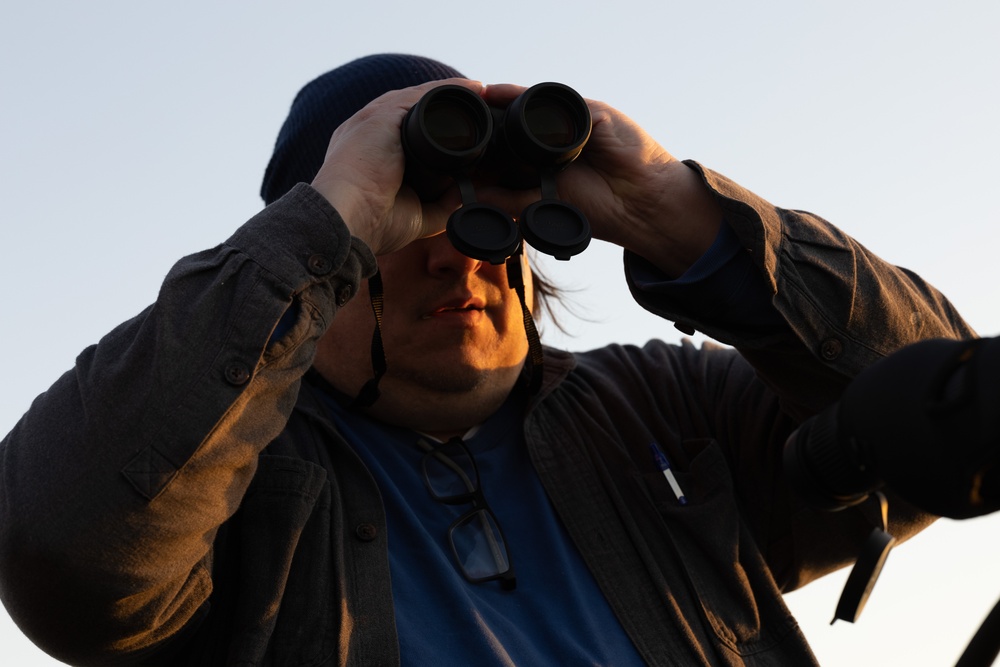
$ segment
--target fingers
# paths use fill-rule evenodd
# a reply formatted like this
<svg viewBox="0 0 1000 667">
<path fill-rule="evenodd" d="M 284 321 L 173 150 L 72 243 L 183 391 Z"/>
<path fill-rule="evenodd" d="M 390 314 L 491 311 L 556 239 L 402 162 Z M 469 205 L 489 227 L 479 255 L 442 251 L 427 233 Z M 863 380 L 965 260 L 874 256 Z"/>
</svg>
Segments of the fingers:
<svg viewBox="0 0 1000 667">
<path fill-rule="evenodd" d="M 527 87 L 511 84 L 491 84 L 484 87 L 481 94 L 488 105 L 502 107 L 509 105 L 516 97 L 525 91 Z"/>
<path fill-rule="evenodd" d="M 419 101 L 422 96 L 431 90 L 444 85 L 458 85 L 469 89 L 477 94 L 482 95 L 486 87 L 482 82 L 463 78 L 451 78 L 440 80 L 431 81 L 405 89 L 390 91 L 377 98 L 369 106 L 374 105 L 378 106 L 389 105 L 395 106 L 402 110 L 403 114 Z"/>
<path fill-rule="evenodd" d="M 424 226 L 420 212 L 420 202 L 412 192 L 404 192 L 403 181 L 405 162 L 399 128 L 408 110 L 431 89 L 448 84 L 463 86 L 479 94 L 483 88 L 482 82 L 456 78 L 429 82 L 406 89 L 390 91 L 375 99 L 337 128 L 330 140 L 325 159 L 312 184 L 338 211 L 354 235 L 368 243 L 376 254 L 400 247 L 420 236 Z"/>
</svg>

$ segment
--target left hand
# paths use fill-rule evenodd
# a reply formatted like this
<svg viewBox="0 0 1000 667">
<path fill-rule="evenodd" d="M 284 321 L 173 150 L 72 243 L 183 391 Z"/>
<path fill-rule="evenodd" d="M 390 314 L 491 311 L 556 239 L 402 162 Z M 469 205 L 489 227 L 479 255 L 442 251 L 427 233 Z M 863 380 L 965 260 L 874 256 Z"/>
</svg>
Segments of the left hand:
<svg viewBox="0 0 1000 667">
<path fill-rule="evenodd" d="M 633 121 L 619 111 L 601 102 L 587 100 L 593 119 L 592 134 L 580 157 L 556 177 L 560 197 L 578 207 L 588 217 L 594 237 L 613 243 L 643 256 L 669 275 L 679 275 L 707 250 L 716 237 L 722 218 L 722 211 L 712 194 L 696 172 L 677 160 Z M 505 106 L 526 88 L 503 84 L 488 86 L 484 92 L 485 99 L 490 105 Z M 525 205 L 531 202 L 530 196 L 525 196 Z"/>
</svg>

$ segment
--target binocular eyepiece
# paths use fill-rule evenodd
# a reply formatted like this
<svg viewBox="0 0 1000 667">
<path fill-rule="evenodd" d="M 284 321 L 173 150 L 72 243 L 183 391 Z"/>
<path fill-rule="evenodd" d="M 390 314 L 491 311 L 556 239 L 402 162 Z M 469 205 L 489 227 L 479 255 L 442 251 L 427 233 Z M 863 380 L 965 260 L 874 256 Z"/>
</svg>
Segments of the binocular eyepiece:
<svg viewBox="0 0 1000 667">
<path fill-rule="evenodd" d="M 505 108 L 491 107 L 475 92 L 458 85 L 443 85 L 429 91 L 409 111 L 402 125 L 402 141 L 407 160 L 405 180 L 424 201 L 438 198 L 454 181 L 459 184 L 463 205 L 450 216 L 446 230 L 454 246 L 468 256 L 498 264 L 517 251 L 523 236 L 532 246 L 559 259 L 568 259 L 586 248 L 591 238 L 589 224 L 581 211 L 557 198 L 554 175 L 577 158 L 589 138 L 592 120 L 587 103 L 572 89 L 559 83 L 542 83 L 528 89 Z M 541 188 L 542 199 L 528 207 L 521 215 L 520 228 L 504 210 L 476 201 L 471 178 L 513 189 Z"/>
</svg>

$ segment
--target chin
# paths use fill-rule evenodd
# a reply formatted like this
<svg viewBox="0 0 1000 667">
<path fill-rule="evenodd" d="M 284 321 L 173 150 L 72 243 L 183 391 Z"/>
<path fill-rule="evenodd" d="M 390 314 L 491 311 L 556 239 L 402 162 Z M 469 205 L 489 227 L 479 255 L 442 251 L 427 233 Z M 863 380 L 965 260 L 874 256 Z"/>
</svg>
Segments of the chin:
<svg viewBox="0 0 1000 667">
<path fill-rule="evenodd" d="M 454 393 L 458 394 L 472 392 L 490 383 L 492 373 L 478 369 L 450 366 L 446 368 L 440 367 L 423 371 L 413 371 L 396 373 L 396 377 L 404 383 L 440 393 Z"/>
<path fill-rule="evenodd" d="M 391 364 L 389 372 L 402 382 L 429 390 L 445 394 L 461 394 L 481 391 L 485 393 L 498 392 L 507 393 L 516 381 L 523 363 L 523 358 L 514 364 L 500 365 L 494 362 L 487 366 L 470 362 L 468 359 L 438 359 L 426 356 L 420 366 L 392 369 Z"/>
</svg>

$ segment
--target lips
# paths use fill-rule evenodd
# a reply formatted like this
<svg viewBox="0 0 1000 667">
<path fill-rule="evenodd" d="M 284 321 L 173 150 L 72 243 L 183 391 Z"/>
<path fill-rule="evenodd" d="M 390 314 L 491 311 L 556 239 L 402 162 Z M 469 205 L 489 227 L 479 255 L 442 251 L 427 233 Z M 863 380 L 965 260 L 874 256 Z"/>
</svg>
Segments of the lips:
<svg viewBox="0 0 1000 667">
<path fill-rule="evenodd" d="M 449 300 L 439 304 L 434 305 L 425 312 L 421 319 L 429 319 L 436 316 L 482 312 L 486 309 L 486 303 L 484 299 L 477 297 L 463 297 Z"/>
</svg>

